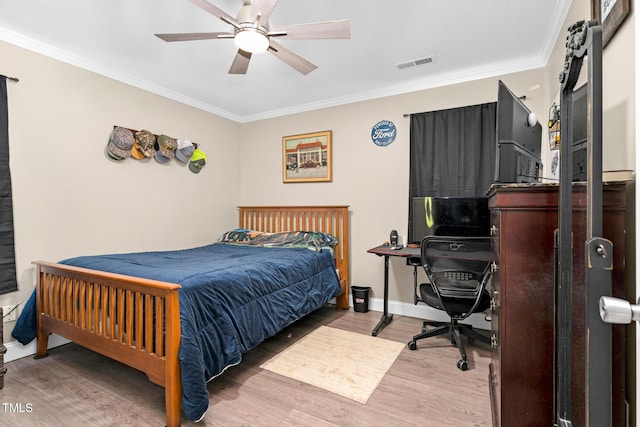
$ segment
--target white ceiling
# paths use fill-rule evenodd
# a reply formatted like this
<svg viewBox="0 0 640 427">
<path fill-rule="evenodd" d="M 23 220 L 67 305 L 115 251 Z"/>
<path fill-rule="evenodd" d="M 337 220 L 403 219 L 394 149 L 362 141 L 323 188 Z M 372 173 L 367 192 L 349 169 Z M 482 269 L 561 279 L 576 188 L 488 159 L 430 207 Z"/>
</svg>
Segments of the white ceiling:
<svg viewBox="0 0 640 427">
<path fill-rule="evenodd" d="M 349 19 L 352 38 L 344 40 L 280 40 L 281 44 L 319 67 L 305 77 L 269 53 L 253 55 L 246 75 L 229 75 L 228 71 L 237 50 L 232 40 L 209 40 L 167 43 L 153 35 L 159 33 L 231 31 L 232 27 L 186 0 L 0 0 L 0 39 L 239 122 L 250 121 L 520 71 L 545 66 L 560 31 L 572 0 L 279 0 L 269 22 L 271 27 L 301 23 Z M 208 0 L 232 16 L 236 16 L 242 0 Z M 396 65 L 433 55 L 433 63 L 401 70 Z"/>
</svg>

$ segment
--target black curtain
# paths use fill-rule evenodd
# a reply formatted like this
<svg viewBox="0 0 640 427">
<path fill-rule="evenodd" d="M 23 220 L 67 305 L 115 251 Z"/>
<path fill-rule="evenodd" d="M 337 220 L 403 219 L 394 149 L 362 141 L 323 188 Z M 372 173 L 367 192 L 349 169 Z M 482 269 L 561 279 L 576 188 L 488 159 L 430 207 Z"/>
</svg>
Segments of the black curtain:
<svg viewBox="0 0 640 427">
<path fill-rule="evenodd" d="M 438 197 L 484 197 L 494 181 L 496 136 L 496 102 L 464 107 L 414 114 L 410 115 L 410 171 L 409 196 L 409 236 L 412 236 L 412 198 L 425 196 Z"/>
<path fill-rule="evenodd" d="M 11 179 L 9 165 L 8 115 L 6 76 L 0 76 L 0 294 L 17 291 L 14 236 Z"/>
</svg>

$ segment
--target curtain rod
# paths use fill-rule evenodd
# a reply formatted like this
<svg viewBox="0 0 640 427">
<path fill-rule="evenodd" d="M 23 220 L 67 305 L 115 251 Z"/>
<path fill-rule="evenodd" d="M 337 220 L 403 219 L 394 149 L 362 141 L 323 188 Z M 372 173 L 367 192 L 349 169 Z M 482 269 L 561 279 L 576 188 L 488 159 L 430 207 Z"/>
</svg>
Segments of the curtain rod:
<svg viewBox="0 0 640 427">
<path fill-rule="evenodd" d="M 15 77 L 6 76 L 2 75 L 0 75 L 0 77 L 4 77 L 9 80 L 11 80 L 15 82 L 19 82 L 19 79 Z"/>
<path fill-rule="evenodd" d="M 523 101 L 527 99 L 526 95 L 523 95 L 518 97 L 519 100 Z M 420 114 L 418 113 L 406 113 L 402 115 L 404 116 L 402 117 L 409 117 L 413 114 Z"/>
</svg>

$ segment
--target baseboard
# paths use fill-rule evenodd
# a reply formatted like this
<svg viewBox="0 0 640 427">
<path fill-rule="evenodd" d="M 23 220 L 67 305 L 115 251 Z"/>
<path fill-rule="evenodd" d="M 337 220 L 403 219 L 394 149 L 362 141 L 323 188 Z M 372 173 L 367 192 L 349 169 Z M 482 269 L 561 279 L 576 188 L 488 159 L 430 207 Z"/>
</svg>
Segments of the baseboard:
<svg viewBox="0 0 640 427">
<path fill-rule="evenodd" d="M 417 305 L 398 301 L 388 301 L 388 313 L 398 315 L 436 321 L 448 321 L 446 313 L 421 303 Z M 463 322 L 469 324 L 476 328 L 483 330 L 491 330 L 491 323 L 485 319 L 484 313 L 475 313 Z M 369 310 L 374 311 L 384 312 L 384 300 L 379 298 L 371 298 L 369 301 Z M 350 306 L 353 307 L 353 301 L 350 299 Z"/>
<path fill-rule="evenodd" d="M 7 351 L 4 357 L 4 362 L 10 362 L 21 358 L 35 355 L 37 351 L 36 340 L 35 340 L 25 346 L 16 341 L 13 341 L 5 344 Z M 48 347 L 49 349 L 69 343 L 70 341 L 64 338 L 54 334 L 49 337 Z"/>
</svg>

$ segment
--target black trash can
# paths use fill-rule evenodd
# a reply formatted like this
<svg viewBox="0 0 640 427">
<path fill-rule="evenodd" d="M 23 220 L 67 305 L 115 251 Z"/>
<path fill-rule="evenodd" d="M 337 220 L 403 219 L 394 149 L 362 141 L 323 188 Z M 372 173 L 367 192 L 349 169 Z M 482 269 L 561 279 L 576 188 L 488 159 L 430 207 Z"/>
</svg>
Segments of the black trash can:
<svg viewBox="0 0 640 427">
<path fill-rule="evenodd" d="M 370 287 L 351 286 L 353 305 L 355 312 L 360 312 L 365 313 L 369 311 L 369 296 L 371 289 Z"/>
</svg>

